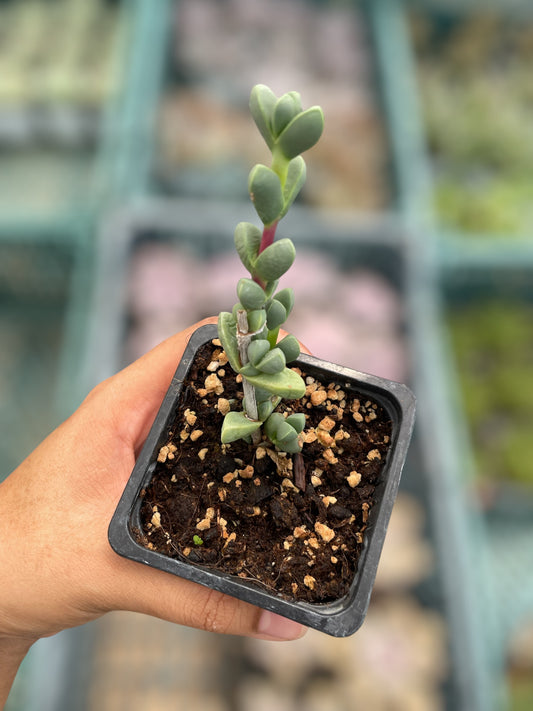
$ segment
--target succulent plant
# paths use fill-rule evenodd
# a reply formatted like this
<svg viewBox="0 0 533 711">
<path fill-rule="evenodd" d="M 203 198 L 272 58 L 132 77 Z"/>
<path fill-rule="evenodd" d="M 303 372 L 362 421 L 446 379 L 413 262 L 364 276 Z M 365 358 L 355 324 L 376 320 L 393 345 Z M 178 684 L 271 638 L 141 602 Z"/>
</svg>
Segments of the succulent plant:
<svg viewBox="0 0 533 711">
<path fill-rule="evenodd" d="M 259 84 L 252 89 L 249 103 L 252 116 L 272 155 L 271 167 L 258 163 L 249 173 L 248 186 L 251 199 L 263 226 L 262 230 L 252 223 L 242 222 L 237 225 L 234 237 L 237 251 L 251 278 L 241 278 L 237 285 L 238 301 L 231 312 L 220 312 L 218 320 L 219 336 L 233 370 L 242 376 L 244 396 L 242 410 L 232 410 L 225 415 L 221 435 L 223 444 L 249 437 L 255 444 L 262 440 L 261 426 L 269 440 L 283 451 L 295 453 L 301 450 L 298 434 L 304 429 L 305 417 L 299 413 L 286 417 L 274 411 L 282 399 L 298 399 L 305 394 L 305 384 L 300 376 L 286 365 L 300 356 L 300 348 L 296 337 L 288 335 L 278 341 L 280 328 L 293 308 L 295 296 L 291 287 L 276 291 L 280 277 L 289 269 L 295 259 L 295 249 L 291 239 L 285 238 L 275 241 L 277 224 L 286 214 L 305 182 L 306 166 L 301 154 L 313 146 L 320 139 L 324 124 L 323 110 L 317 105 L 303 111 L 299 93 L 291 91 L 278 98 L 267 86 Z"/>
</svg>

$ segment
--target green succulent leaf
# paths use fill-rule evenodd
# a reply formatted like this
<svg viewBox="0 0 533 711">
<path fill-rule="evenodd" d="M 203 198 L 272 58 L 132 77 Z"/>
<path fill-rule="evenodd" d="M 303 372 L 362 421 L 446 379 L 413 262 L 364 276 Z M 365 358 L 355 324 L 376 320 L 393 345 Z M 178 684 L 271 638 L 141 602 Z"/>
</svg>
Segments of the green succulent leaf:
<svg viewBox="0 0 533 711">
<path fill-rule="evenodd" d="M 248 363 L 241 367 L 239 372 L 244 376 L 248 378 L 260 374 L 260 371 L 256 368 L 250 363 Z"/>
<path fill-rule="evenodd" d="M 287 238 L 283 238 L 269 246 L 259 254 L 255 263 L 255 272 L 263 281 L 268 282 L 279 279 L 290 267 L 294 261 L 296 253 L 295 248 L 291 240 Z"/>
<path fill-rule="evenodd" d="M 261 425 L 260 421 L 251 420 L 242 412 L 235 412 L 231 411 L 225 416 L 222 427 L 221 438 L 222 443 L 227 444 L 242 438 L 252 435 Z"/>
<path fill-rule="evenodd" d="M 298 92 L 293 91 L 285 94 L 277 100 L 274 109 L 272 123 L 273 134 L 276 138 L 297 114 L 302 111 L 301 98 Z"/>
<path fill-rule="evenodd" d="M 288 399 L 300 399 L 305 393 L 305 384 L 300 376 L 289 368 L 285 368 L 281 373 L 271 374 L 261 373 L 251 376 L 245 376 L 252 386 L 266 389 L 273 395 Z"/>
<path fill-rule="evenodd" d="M 292 335 L 286 335 L 282 340 L 277 343 L 277 347 L 285 353 L 286 362 L 289 363 L 293 361 L 299 357 L 301 351 L 299 343 L 297 339 Z"/>
<path fill-rule="evenodd" d="M 272 394 L 268 390 L 257 387 L 255 387 L 256 398 L 258 403 L 268 400 L 272 397 Z"/>
<path fill-rule="evenodd" d="M 236 324 L 237 322 L 238 311 L 246 310 L 240 302 L 238 302 L 233 306 L 232 310 L 232 314 L 233 318 L 235 321 Z"/>
<path fill-rule="evenodd" d="M 314 106 L 298 114 L 286 127 L 277 139 L 277 144 L 286 158 L 291 160 L 316 144 L 322 134 L 324 126 L 324 118 L 322 110 L 319 106 Z"/>
<path fill-rule="evenodd" d="M 265 432 L 268 438 L 280 449 L 287 452 L 294 453 L 299 452 L 301 448 L 298 441 L 298 434 L 288 421 L 279 413 L 273 413 L 265 423 Z"/>
<path fill-rule="evenodd" d="M 242 306 L 247 310 L 253 310 L 262 308 L 267 300 L 267 295 L 260 285 L 248 278 L 241 278 L 237 285 L 237 295 Z"/>
<path fill-rule="evenodd" d="M 296 198 L 304 184 L 306 179 L 306 165 L 304 160 L 301 156 L 297 156 L 290 161 L 288 168 L 287 176 L 283 191 L 284 206 L 280 217 L 282 217 L 286 214 Z"/>
<path fill-rule="evenodd" d="M 267 353 L 255 366 L 261 373 L 274 374 L 279 373 L 284 370 L 286 363 L 285 355 L 282 350 L 278 348 L 274 348 Z"/>
<path fill-rule="evenodd" d="M 275 437 L 277 432 L 278 427 L 284 422 L 284 418 L 282 414 L 278 413 L 273 413 L 268 419 L 265 423 L 265 432 L 267 436 L 271 439 Z"/>
<path fill-rule="evenodd" d="M 248 222 L 241 222 L 236 227 L 234 235 L 234 240 L 236 248 L 242 263 L 250 273 L 253 273 L 255 261 L 257 258 L 261 242 L 262 232 L 258 227 Z"/>
<path fill-rule="evenodd" d="M 298 435 L 288 441 L 280 442 L 275 443 L 278 448 L 279 449 L 288 453 L 294 454 L 300 452 L 301 452 L 301 448 L 300 444 L 298 440 Z"/>
<path fill-rule="evenodd" d="M 248 188 L 252 202 L 262 222 L 266 225 L 271 225 L 278 218 L 284 207 L 284 201 L 282 188 L 279 176 L 270 168 L 262 164 L 258 164 L 250 171 L 248 182 Z"/>
<path fill-rule="evenodd" d="M 242 409 L 245 413 L 249 413 L 250 411 L 248 400 L 246 396 L 245 396 L 242 401 Z M 258 404 L 256 401 L 255 406 L 256 404 L 256 410 L 258 414 L 258 418 L 262 423 L 266 418 L 261 416 L 261 406 L 265 403 Z M 270 401 L 266 401 L 267 403 Z M 263 410 L 264 412 L 264 407 Z M 254 418 L 249 418 L 252 419 Z"/>
<path fill-rule="evenodd" d="M 233 370 L 238 373 L 241 366 L 238 349 L 236 330 L 236 322 L 232 314 L 228 312 L 220 312 L 218 319 L 218 334 L 225 352 L 228 357 L 229 362 Z"/>
<path fill-rule="evenodd" d="M 270 345 L 267 339 L 258 339 L 251 342 L 248 348 L 248 357 L 251 364 L 255 367 L 265 356 L 270 350 Z"/>
<path fill-rule="evenodd" d="M 297 449 L 296 452 L 300 449 L 298 441 L 298 434 L 286 421 L 283 427 L 279 427 L 276 438 L 278 447 L 284 448 L 286 452 L 288 447 L 292 448 L 292 444 L 296 445 Z"/>
<path fill-rule="evenodd" d="M 266 313 L 265 309 L 261 308 L 253 311 L 249 311 L 247 315 L 248 319 L 248 324 L 249 332 L 254 333 L 260 332 L 264 327 L 266 323 Z"/>
<path fill-rule="evenodd" d="M 286 421 L 298 434 L 302 432 L 305 426 L 306 420 L 304 413 L 295 413 L 286 417 Z"/>
<path fill-rule="evenodd" d="M 194 535 L 193 538 L 193 543 L 197 546 L 202 546 L 204 543 L 203 539 L 199 536 L 198 535 Z"/>
<path fill-rule="evenodd" d="M 295 298 L 293 289 L 289 287 L 290 288 L 285 288 L 278 292 L 274 297 L 275 300 L 281 303 L 284 307 L 286 311 L 287 316 L 290 314 L 294 306 Z"/>
<path fill-rule="evenodd" d="M 278 285 L 278 280 L 274 280 L 274 281 L 267 282 L 264 289 L 268 299 L 270 299 L 273 295 Z"/>
<path fill-rule="evenodd" d="M 254 86 L 251 92 L 249 105 L 252 116 L 262 136 L 270 149 L 272 149 L 274 142 L 274 138 L 272 134 L 272 120 L 275 106 L 277 102 L 277 98 L 270 88 L 262 83 Z"/>
<path fill-rule="evenodd" d="M 268 307 L 266 311 L 267 321 L 266 319 L 267 328 L 272 331 L 280 327 L 285 322 L 287 315 L 285 308 L 280 302 L 274 299 Z"/>
<path fill-rule="evenodd" d="M 263 423 L 271 414 L 275 406 L 274 402 L 270 399 L 263 402 L 257 404 L 258 417 Z"/>
<path fill-rule="evenodd" d="M 274 436 L 277 443 L 282 444 L 287 443 L 297 438 L 297 434 L 293 428 L 284 420 L 277 428 Z"/>
</svg>

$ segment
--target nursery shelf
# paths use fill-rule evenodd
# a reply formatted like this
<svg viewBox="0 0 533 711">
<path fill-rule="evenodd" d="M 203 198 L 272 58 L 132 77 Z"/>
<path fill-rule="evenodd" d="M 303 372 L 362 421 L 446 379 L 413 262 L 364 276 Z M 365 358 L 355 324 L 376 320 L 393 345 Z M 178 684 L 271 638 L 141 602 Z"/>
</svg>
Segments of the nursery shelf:
<svg viewBox="0 0 533 711">
<path fill-rule="evenodd" d="M 142 175 L 142 162 L 151 149 L 145 137 L 150 127 L 152 95 L 158 93 L 158 58 L 163 52 L 168 0 L 130 0 L 100 0 L 90 3 L 79 0 L 54 0 L 48 4 L 36 1 L 13 0 L 0 4 L 2 30 L 13 30 L 0 33 L 0 163 L 3 169 L 0 184 L 0 223 L 32 222 L 59 223 L 93 216 L 122 194 L 125 176 Z M 49 32 L 60 21 L 64 31 L 56 43 L 48 43 Z"/>
<path fill-rule="evenodd" d="M 511 515 L 489 515 L 471 492 L 471 482 L 476 474 L 473 451 L 457 378 L 457 370 L 445 325 L 450 296 L 460 305 L 465 294 L 496 296 L 505 286 L 521 299 L 531 300 L 531 280 L 533 222 L 514 235 L 503 229 L 469 231 L 446 226 L 435 208 L 436 174 L 425 129 L 424 107 L 410 17 L 421 17 L 437 26 L 445 37 L 447 29 L 474 16 L 499 18 L 505 27 L 531 27 L 533 16 L 530 3 L 420 2 L 383 0 L 376 4 L 377 35 L 381 39 L 380 64 L 400 196 L 399 209 L 413 236 L 413 283 L 419 286 L 413 305 L 413 336 L 418 359 L 419 399 L 424 440 L 434 451 L 433 513 L 447 571 L 444 577 L 450 586 L 450 601 L 457 592 L 457 570 L 463 566 L 466 574 L 462 609 L 452 614 L 458 625 L 470 630 L 470 650 L 455 648 L 463 692 L 463 706 L 467 709 L 507 708 L 503 681 L 506 650 L 512 630 L 532 614 L 531 560 L 525 543 L 531 531 L 531 513 L 514 522 Z M 451 531 L 462 549 L 458 560 L 446 553 Z M 497 140 L 486 147 L 493 152 L 499 148 Z M 528 130 L 529 121 L 522 122 L 522 130 Z M 477 324 L 473 321 L 469 326 L 474 333 Z M 457 121 L 457 106 L 452 102 Z"/>
<path fill-rule="evenodd" d="M 34 96 L 36 82 L 26 82 L 23 110 L 13 106 L 5 79 L 5 39 L 0 34 L 0 159 L 5 177 L 0 199 L 0 328 L 4 347 L 0 359 L 0 419 L 6 435 L 0 456 L 8 472 L 61 417 L 73 410 L 87 389 L 192 317 L 180 299 L 185 285 L 195 294 L 198 318 L 219 310 L 221 304 L 200 296 L 197 286 L 216 282 L 215 265 L 227 255 L 236 223 L 255 216 L 243 193 L 249 166 L 262 149 L 251 140 L 245 166 L 227 157 L 241 154 L 248 91 L 255 80 L 271 83 L 277 92 L 293 88 L 289 78 L 265 59 L 265 75 L 257 78 L 235 70 L 233 49 L 250 53 L 250 36 L 259 52 L 259 38 L 246 26 L 253 9 L 270 30 L 267 59 L 280 39 L 262 13 L 268 3 L 233 0 L 243 46 L 216 0 L 134 0 L 130 3 L 101 0 L 92 7 L 115 14 L 115 53 L 108 88 L 86 111 L 69 92 L 52 95 L 59 110 L 43 110 L 43 99 Z M 318 69 L 331 80 L 317 84 L 311 74 L 297 83 L 305 100 L 332 106 L 341 96 L 364 111 L 350 124 L 334 116 L 335 134 L 353 136 L 332 167 L 319 163 L 308 171 L 326 182 L 333 169 L 351 186 L 340 202 L 331 192 L 326 207 L 316 211 L 312 184 L 282 227 L 300 251 L 329 256 L 336 279 L 314 289 L 318 295 L 328 288 L 340 299 L 339 263 L 350 277 L 346 292 L 362 286 L 352 274 L 375 273 L 402 305 L 386 329 L 369 322 L 350 332 L 352 344 L 373 332 L 403 358 L 404 368 L 418 396 L 418 422 L 412 460 L 404 478 L 404 487 L 429 514 L 424 533 L 430 536 L 439 571 L 416 589 L 419 603 L 447 621 L 449 678 L 442 689 L 449 711 L 494 711 L 507 708 L 504 684 L 505 652 L 512 633 L 533 610 L 533 510 L 526 495 L 519 503 L 506 488 L 498 506 L 488 507 L 478 492 L 475 447 L 465 412 L 458 362 L 448 327 L 450 312 L 506 291 L 520 304 L 533 301 L 533 220 L 509 230 L 505 219 L 496 224 L 451 223 L 437 204 L 441 164 L 427 135 L 427 102 L 413 17 L 422 18 L 442 40 L 449 29 L 480 15 L 502 18 L 506 26 L 533 27 L 533 6 L 526 0 L 372 0 L 336 2 L 285 2 L 288 28 L 322 22 L 331 44 L 347 50 L 339 68 L 329 52 Z M 91 652 L 116 631 L 118 639 L 128 639 L 128 620 L 114 628 L 102 626 L 67 634 L 38 646 L 24 665 L 8 711 L 71 709 L 77 686 L 87 706 L 91 703 L 88 674 L 99 667 Z M 150 258 L 153 267 L 183 282 L 169 312 L 153 330 L 146 326 L 165 285 L 162 278 L 148 300 L 140 297 Z M 210 43 L 201 8 L 214 12 L 218 43 Z M 9 7 L 38 7 L 39 2 L 0 2 L 0 33 Z M 194 675 L 202 670 L 200 660 L 171 658 Z M 55 0 L 57 5 L 89 13 L 83 0 Z M 242 662 L 245 649 L 231 645 L 223 649 L 228 658 Z M 161 627 L 161 636 L 172 645 L 187 637 Z M 100 676 L 101 688 L 111 692 L 112 678 Z M 50 401 L 54 401 L 53 418 L 43 422 Z M 21 428 L 18 413 L 29 418 L 30 426 Z M 35 673 L 38 667 L 49 670 L 49 680 Z M 321 48 L 305 40 L 319 58 Z M 114 667 L 123 675 L 130 662 Z M 23 132 L 12 133 L 19 117 Z M 221 278 L 216 288 L 229 289 Z"/>
<path fill-rule="evenodd" d="M 277 94 L 291 89 L 295 83 L 301 87 L 302 100 L 330 105 L 330 115 L 321 144 L 309 159 L 309 179 L 303 199 L 309 205 L 342 208 L 348 205 L 370 213 L 388 209 L 394 203 L 394 190 L 386 123 L 381 104 L 371 20 L 365 3 L 290 2 L 283 5 L 284 23 L 280 23 L 267 0 L 256 0 L 253 4 L 237 0 L 223 7 L 214 0 L 165 0 L 146 18 L 160 41 L 150 43 L 150 66 L 137 73 L 137 90 L 132 95 L 123 143 L 130 146 L 120 170 L 120 182 L 125 195 L 137 195 L 148 192 L 164 196 L 246 199 L 246 180 L 250 165 L 264 149 L 247 111 L 250 88 L 258 79 L 249 61 L 250 50 L 255 56 L 254 66 L 261 66 L 261 81 L 270 85 Z M 360 136 L 358 143 L 342 144 L 341 137 L 350 131 Z M 338 48 L 334 56 L 330 51 L 331 44 Z"/>
<path fill-rule="evenodd" d="M 533 159 L 529 113 L 529 85 L 527 68 L 530 62 L 530 37 L 533 30 L 533 14 L 530 3 L 528 11 L 521 12 L 510 3 L 463 3 L 461 7 L 409 7 L 406 16 L 417 84 L 419 89 L 423 136 L 432 184 L 430 208 L 442 236 L 447 236 L 444 230 L 462 232 L 464 241 L 475 241 L 484 235 L 507 242 L 514 237 L 528 238 L 533 220 L 531 206 Z"/>
<path fill-rule="evenodd" d="M 446 310 L 443 315 L 450 325 L 453 364 L 459 380 L 462 409 L 465 413 L 464 426 L 469 435 L 463 439 L 463 458 L 476 461 L 474 482 L 480 504 L 484 508 L 491 577 L 497 622 L 498 645 L 503 655 L 510 636 L 525 619 L 533 617 L 533 586 L 531 548 L 530 542 L 533 535 L 533 474 L 528 453 L 533 412 L 533 367 L 531 359 L 531 320 L 533 316 L 533 271 L 530 263 L 519 261 L 520 249 L 515 260 L 467 262 L 442 271 Z"/>
</svg>

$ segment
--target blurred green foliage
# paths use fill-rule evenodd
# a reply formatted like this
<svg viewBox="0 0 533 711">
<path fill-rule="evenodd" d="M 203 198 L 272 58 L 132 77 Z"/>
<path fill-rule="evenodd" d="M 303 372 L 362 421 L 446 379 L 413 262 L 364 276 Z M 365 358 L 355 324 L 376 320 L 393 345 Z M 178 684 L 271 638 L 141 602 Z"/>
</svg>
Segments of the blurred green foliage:
<svg viewBox="0 0 533 711">
<path fill-rule="evenodd" d="M 463 403 L 471 428 L 479 475 L 494 480 L 503 480 L 533 484 L 533 306 L 523 303 L 502 301 L 465 307 L 460 311 L 453 312 L 450 317 L 452 339 L 455 350 L 463 396 Z"/>
<path fill-rule="evenodd" d="M 428 144 L 433 157 L 437 212 L 445 226 L 469 232 L 488 233 L 496 235 L 527 234 L 533 223 L 533 126 L 531 120 L 533 85 L 530 68 L 533 57 L 533 24 L 481 10 L 460 18 L 446 13 L 414 14 L 412 24 L 418 61 L 418 75 L 422 94 Z"/>
</svg>

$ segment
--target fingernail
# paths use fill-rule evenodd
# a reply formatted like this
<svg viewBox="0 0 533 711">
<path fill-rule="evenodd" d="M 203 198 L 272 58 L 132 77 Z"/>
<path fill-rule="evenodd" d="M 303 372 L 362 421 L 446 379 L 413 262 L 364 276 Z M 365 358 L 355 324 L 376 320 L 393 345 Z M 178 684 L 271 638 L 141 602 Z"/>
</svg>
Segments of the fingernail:
<svg viewBox="0 0 533 711">
<path fill-rule="evenodd" d="M 267 636 L 273 639 L 284 640 L 292 640 L 297 639 L 303 636 L 308 629 L 298 623 L 268 611 L 264 610 L 260 616 L 258 624 L 257 631 L 260 635 Z"/>
</svg>

